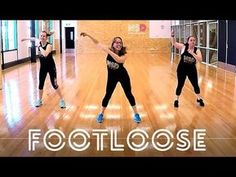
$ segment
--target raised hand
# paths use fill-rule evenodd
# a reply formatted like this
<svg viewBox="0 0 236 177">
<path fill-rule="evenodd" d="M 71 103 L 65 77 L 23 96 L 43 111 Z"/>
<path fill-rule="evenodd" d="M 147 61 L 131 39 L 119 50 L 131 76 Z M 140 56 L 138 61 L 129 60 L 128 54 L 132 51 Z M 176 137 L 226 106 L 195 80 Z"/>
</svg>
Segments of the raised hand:
<svg viewBox="0 0 236 177">
<path fill-rule="evenodd" d="M 175 35 L 173 29 L 171 32 L 171 37 L 174 37 Z"/>
<path fill-rule="evenodd" d="M 84 32 L 82 32 L 81 31 L 80 36 L 86 37 L 84 36 L 89 36 Z"/>
</svg>

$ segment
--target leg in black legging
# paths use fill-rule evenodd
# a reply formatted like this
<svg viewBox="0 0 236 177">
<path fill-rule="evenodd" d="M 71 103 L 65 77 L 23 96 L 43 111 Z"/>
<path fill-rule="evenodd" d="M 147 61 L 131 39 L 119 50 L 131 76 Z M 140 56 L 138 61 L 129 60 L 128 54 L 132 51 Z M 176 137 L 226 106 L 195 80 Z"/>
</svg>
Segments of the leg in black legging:
<svg viewBox="0 0 236 177">
<path fill-rule="evenodd" d="M 106 88 L 106 93 L 102 101 L 102 105 L 103 107 L 107 107 L 109 101 L 115 88 L 117 84 L 118 80 L 115 76 L 108 73 L 108 76 Z"/>
<path fill-rule="evenodd" d="M 176 90 L 176 95 L 179 96 L 181 94 L 182 90 L 183 87 L 186 79 L 186 73 L 184 72 L 178 71 L 177 74 L 178 84 Z"/>
<path fill-rule="evenodd" d="M 54 89 L 57 89 L 58 88 L 57 79 L 56 67 L 54 67 L 49 70 L 50 80 L 52 85 Z"/>
<path fill-rule="evenodd" d="M 198 84 L 198 80 L 197 71 L 195 67 L 192 71 L 191 69 L 191 71 L 188 75 L 188 77 L 194 89 L 194 91 L 196 94 L 200 94 L 200 89 Z"/>
<path fill-rule="evenodd" d="M 120 82 L 127 98 L 128 99 L 131 106 L 135 106 L 136 105 L 134 96 L 133 95 L 131 91 L 131 84 L 129 76 L 126 70 L 125 70 L 123 74 L 121 80 L 120 78 Z"/>
<path fill-rule="evenodd" d="M 41 67 L 39 73 L 39 90 L 42 90 L 44 86 L 45 78 L 46 80 L 47 70 L 45 70 L 45 69 Z"/>
</svg>

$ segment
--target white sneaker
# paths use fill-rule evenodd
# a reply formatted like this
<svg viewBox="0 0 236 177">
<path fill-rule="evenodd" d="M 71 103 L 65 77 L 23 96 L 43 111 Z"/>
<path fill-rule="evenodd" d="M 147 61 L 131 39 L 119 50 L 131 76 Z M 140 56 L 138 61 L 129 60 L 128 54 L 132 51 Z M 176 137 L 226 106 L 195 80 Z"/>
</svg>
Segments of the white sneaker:
<svg viewBox="0 0 236 177">
<path fill-rule="evenodd" d="M 35 106 L 36 107 L 40 107 L 42 104 L 42 99 L 41 101 L 40 99 L 36 101 Z"/>
<path fill-rule="evenodd" d="M 62 108 L 66 108 L 65 102 L 62 98 L 59 103 L 59 106 Z"/>
</svg>

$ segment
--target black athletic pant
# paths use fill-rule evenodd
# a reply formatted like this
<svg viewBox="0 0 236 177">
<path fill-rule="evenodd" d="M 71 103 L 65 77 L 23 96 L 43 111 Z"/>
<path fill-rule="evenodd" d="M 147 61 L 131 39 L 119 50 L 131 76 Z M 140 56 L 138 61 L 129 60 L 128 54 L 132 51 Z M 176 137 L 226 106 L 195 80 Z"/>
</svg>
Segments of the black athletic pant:
<svg viewBox="0 0 236 177">
<path fill-rule="evenodd" d="M 46 79 L 47 74 L 48 72 L 50 76 L 50 80 L 52 85 L 54 89 L 57 89 L 58 88 L 57 81 L 57 76 L 55 64 L 53 64 L 49 67 L 50 66 L 42 66 L 40 67 L 39 78 L 39 89 L 42 90 L 44 86 L 45 79 Z"/>
<path fill-rule="evenodd" d="M 106 93 L 102 101 L 102 105 L 103 107 L 107 107 L 109 101 L 116 86 L 118 82 L 120 82 L 123 89 L 127 98 L 128 98 L 129 102 L 131 106 L 135 106 L 136 105 L 134 96 L 133 95 L 131 91 L 131 84 L 129 76 L 125 68 L 122 68 L 118 70 L 120 71 L 112 71 L 108 70 L 108 76 L 106 88 Z"/>
<path fill-rule="evenodd" d="M 178 84 L 176 90 L 176 94 L 178 97 L 181 93 L 183 88 L 187 75 L 194 89 L 194 91 L 197 95 L 198 94 L 200 93 L 200 89 L 198 84 L 198 80 L 197 71 L 196 67 L 192 67 L 190 70 L 190 68 L 186 69 L 182 68 L 177 70 L 177 74 Z"/>
</svg>

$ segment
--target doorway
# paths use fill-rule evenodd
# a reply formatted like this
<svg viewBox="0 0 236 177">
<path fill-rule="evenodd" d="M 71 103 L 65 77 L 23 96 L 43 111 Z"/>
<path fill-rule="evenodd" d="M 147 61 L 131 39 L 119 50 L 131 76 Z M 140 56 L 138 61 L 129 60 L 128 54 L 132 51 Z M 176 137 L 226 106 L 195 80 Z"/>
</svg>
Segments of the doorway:
<svg viewBox="0 0 236 177">
<path fill-rule="evenodd" d="M 68 49 L 74 49 L 75 48 L 74 35 L 75 37 L 74 31 L 74 27 L 65 27 L 65 35 L 66 43 L 65 48 Z"/>
</svg>

